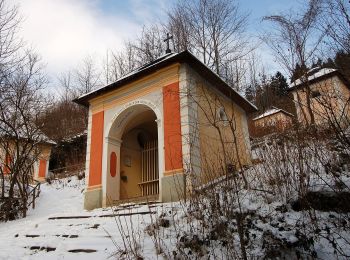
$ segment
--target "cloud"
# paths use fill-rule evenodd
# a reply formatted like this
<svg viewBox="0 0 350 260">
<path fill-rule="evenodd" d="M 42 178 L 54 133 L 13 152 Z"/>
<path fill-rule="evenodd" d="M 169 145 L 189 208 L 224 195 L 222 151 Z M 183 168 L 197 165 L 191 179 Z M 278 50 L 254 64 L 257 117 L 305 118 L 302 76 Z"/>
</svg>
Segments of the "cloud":
<svg viewBox="0 0 350 260">
<path fill-rule="evenodd" d="M 141 21 L 144 23 L 153 23 L 158 22 L 163 18 L 165 17 L 167 11 L 167 7 L 173 2 L 170 0 L 165 1 L 163 0 L 129 0 L 129 4 L 134 17 L 139 21 Z"/>
<path fill-rule="evenodd" d="M 90 0 L 18 0 L 20 12 L 24 18 L 21 28 L 21 33 L 25 41 L 30 45 L 42 56 L 43 62 L 47 64 L 47 70 L 52 80 L 62 72 L 76 67 L 81 60 L 88 55 L 92 55 L 98 57 L 105 55 L 107 49 L 120 49 L 125 39 L 132 38 L 139 31 L 141 26 L 134 20 L 104 12 L 100 5 L 102 1 Z"/>
</svg>

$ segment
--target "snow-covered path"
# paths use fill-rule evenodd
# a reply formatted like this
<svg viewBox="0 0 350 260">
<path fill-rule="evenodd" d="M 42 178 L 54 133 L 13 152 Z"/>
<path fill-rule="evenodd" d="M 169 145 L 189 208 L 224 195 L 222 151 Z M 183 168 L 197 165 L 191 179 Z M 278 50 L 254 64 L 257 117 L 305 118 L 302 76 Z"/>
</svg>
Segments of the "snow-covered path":
<svg viewBox="0 0 350 260">
<path fill-rule="evenodd" d="M 35 210 L 30 210 L 27 218 L 0 224 L 0 259 L 106 259 L 114 253 L 117 249 L 109 235 L 110 234 L 115 242 L 121 245 L 122 240 L 115 222 L 115 218 L 110 216 L 113 213 L 111 209 L 100 209 L 88 212 L 83 209 L 82 185 L 76 180 L 69 184 L 65 184 L 63 189 L 61 185 L 50 185 L 46 184 L 42 185 L 42 191 Z M 141 213 L 149 211 L 148 207 L 144 206 L 136 206 L 131 209 L 119 208 L 117 214 L 124 214 L 135 213 L 130 217 L 133 223 L 137 223 L 138 227 L 144 226 L 149 220 L 149 214 L 143 215 Z M 148 251 L 152 256 L 152 245 L 144 245 L 144 250 Z"/>
</svg>

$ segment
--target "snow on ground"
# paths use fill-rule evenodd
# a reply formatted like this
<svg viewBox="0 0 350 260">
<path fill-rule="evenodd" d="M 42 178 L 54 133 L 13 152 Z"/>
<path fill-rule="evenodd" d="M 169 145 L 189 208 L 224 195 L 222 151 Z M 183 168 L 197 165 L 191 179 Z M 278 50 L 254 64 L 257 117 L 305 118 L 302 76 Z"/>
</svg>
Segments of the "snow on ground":
<svg viewBox="0 0 350 260">
<path fill-rule="evenodd" d="M 0 223 L 0 241 L 1 246 L 0 255 L 0 259 L 31 259 L 31 251 L 23 247 L 25 240 L 30 240 L 23 237 L 27 234 L 35 232 L 39 227 L 41 228 L 47 221 L 49 216 L 52 216 L 56 214 L 76 214 L 82 211 L 83 205 L 82 194 L 80 188 L 73 187 L 73 185 L 62 188 L 63 185 L 54 185 L 43 184 L 41 187 L 41 193 L 39 198 L 36 202 L 36 207 L 34 210 L 30 209 L 26 218 L 4 223 Z M 80 184 L 76 181 L 76 185 Z M 18 233 L 18 237 L 14 237 L 17 235 Z"/>
<path fill-rule="evenodd" d="M 169 258 L 188 259 L 194 258 L 213 259 L 231 259 L 239 256 L 239 245 L 237 216 L 244 217 L 246 250 L 250 259 L 257 259 L 266 257 L 275 258 L 295 259 L 298 253 L 302 258 L 315 257 L 319 259 L 347 259 L 350 254 L 350 218 L 348 209 L 340 210 L 332 206 L 330 200 L 314 210 L 304 210 L 295 204 L 297 197 L 292 189 L 299 179 L 293 176 L 300 171 L 296 160 L 298 154 L 293 145 L 279 148 L 280 143 L 261 144 L 264 162 L 245 171 L 250 184 L 250 189 L 242 188 L 239 193 L 241 212 L 237 209 L 237 197 L 233 192 L 234 182 L 218 182 L 215 188 L 207 190 L 207 197 L 198 197 L 185 205 L 181 203 L 149 205 L 130 204 L 111 208 L 83 211 L 83 194 L 84 182 L 75 178 L 42 185 L 42 191 L 35 210 L 30 210 L 27 218 L 0 224 L 0 259 L 106 259 L 112 256 L 117 259 L 124 257 L 135 259 L 138 255 L 146 259 L 163 258 L 155 252 L 158 244 L 161 252 Z M 317 142 L 313 145 L 305 145 L 304 151 L 308 167 L 318 174 L 310 174 L 309 191 L 338 191 L 338 198 L 348 198 L 350 185 L 349 160 L 331 156 L 333 151 Z M 124 248 L 130 249 L 127 256 L 123 254 Z M 285 163 L 284 154 L 288 154 L 288 164 Z M 161 219 L 169 221 L 159 225 Z M 326 173 L 333 168 L 334 174 Z M 233 245 L 232 249 L 225 245 Z M 320 160 L 326 162 L 321 165 Z"/>
<path fill-rule="evenodd" d="M 157 257 L 152 241 L 144 231 L 146 226 L 152 223 L 152 216 L 156 216 L 160 211 L 167 207 L 165 203 L 151 207 L 144 205 L 137 205 L 133 204 L 110 208 L 87 211 L 83 209 L 83 181 L 78 181 L 75 177 L 71 180 L 67 179 L 53 182 L 51 185 L 46 183 L 41 186 L 41 193 L 35 209 L 30 210 L 26 218 L 0 224 L 0 259 L 102 259 L 106 259 L 119 253 L 119 257 L 124 247 L 121 231 L 127 236 L 132 233 L 138 238 L 140 252 L 145 259 L 153 259 Z M 124 229 L 119 229 L 117 224 L 122 225 Z"/>
<path fill-rule="evenodd" d="M 41 185 L 41 193 L 35 209 L 29 211 L 27 218 L 17 220 L 0 224 L 0 242 L 1 246 L 0 255 L 0 259 L 106 259 L 116 249 L 111 240 L 104 229 L 113 228 L 113 218 L 109 217 L 101 218 L 96 216 L 109 213 L 108 211 L 98 210 L 90 212 L 83 210 L 83 193 L 82 195 L 83 183 L 74 178 L 71 182 L 64 180 L 60 183 L 46 184 Z M 93 216 L 90 218 L 66 219 L 51 220 L 48 218 L 61 217 L 64 216 Z M 73 253 L 67 251 L 76 249 L 85 249 L 96 250 L 96 253 Z M 36 248 L 48 247 L 55 251 L 47 252 L 47 250 L 32 249 Z"/>
</svg>

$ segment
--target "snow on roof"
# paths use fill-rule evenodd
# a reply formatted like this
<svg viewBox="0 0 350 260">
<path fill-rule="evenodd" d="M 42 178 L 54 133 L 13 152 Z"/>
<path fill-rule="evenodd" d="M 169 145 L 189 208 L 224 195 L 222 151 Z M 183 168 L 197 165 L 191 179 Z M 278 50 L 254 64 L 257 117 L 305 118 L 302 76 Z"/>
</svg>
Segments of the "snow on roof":
<svg viewBox="0 0 350 260">
<path fill-rule="evenodd" d="M 14 131 L 6 126 L 2 124 L 1 127 L 0 132 L 0 136 L 2 137 L 9 138 L 13 138 L 16 136 L 20 139 L 31 139 L 32 141 L 44 143 L 52 145 L 56 145 L 57 144 L 41 131 L 35 127 L 31 128 L 29 126 L 29 130 L 23 126 L 19 128 Z"/>
<path fill-rule="evenodd" d="M 88 104 L 88 100 L 100 94 L 111 90 L 121 86 L 135 79 L 135 77 L 142 75 L 144 73 L 160 68 L 162 65 L 173 62 L 185 62 L 189 63 L 194 67 L 198 67 L 197 70 L 207 70 L 207 77 L 211 77 L 212 80 L 215 81 L 218 88 L 220 90 L 231 98 L 236 98 L 244 110 L 249 112 L 253 112 L 257 111 L 257 107 L 247 100 L 243 95 L 239 93 L 231 87 L 217 74 L 213 71 L 201 61 L 188 51 L 186 50 L 179 53 L 170 53 L 162 56 L 154 61 L 142 66 L 119 79 L 116 82 L 92 91 L 81 96 L 73 101 L 79 104 L 87 106 Z"/>
<path fill-rule="evenodd" d="M 77 134 L 63 139 L 63 142 L 68 142 L 68 143 L 73 141 L 81 137 L 86 136 L 87 136 L 87 130 L 85 130 L 82 132 Z"/>
<path fill-rule="evenodd" d="M 323 76 L 334 72 L 338 70 L 330 68 L 329 68 L 325 68 L 321 69 L 317 72 L 309 76 L 308 77 L 306 81 L 305 77 L 302 77 L 296 80 L 289 85 L 289 88 L 293 88 L 300 85 L 304 82 L 307 81 L 311 81 L 315 79 L 319 78 Z M 316 69 L 311 69 L 309 72 L 309 73 L 315 70 Z"/>
<path fill-rule="evenodd" d="M 293 115 L 282 109 L 276 108 L 277 107 L 272 107 L 272 108 L 266 111 L 262 114 L 252 119 L 253 121 L 256 120 L 272 115 L 277 113 L 280 112 L 287 114 L 291 116 L 293 116 Z"/>
<path fill-rule="evenodd" d="M 42 132 L 41 134 L 42 142 L 48 144 L 54 145 L 58 144 L 56 142 L 52 140 L 44 134 Z"/>
</svg>

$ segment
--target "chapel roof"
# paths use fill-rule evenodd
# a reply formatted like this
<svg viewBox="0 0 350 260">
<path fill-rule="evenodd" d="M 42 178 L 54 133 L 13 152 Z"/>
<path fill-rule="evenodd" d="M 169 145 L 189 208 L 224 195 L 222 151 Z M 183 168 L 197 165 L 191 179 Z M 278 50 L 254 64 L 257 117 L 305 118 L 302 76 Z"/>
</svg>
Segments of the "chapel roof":
<svg viewBox="0 0 350 260">
<path fill-rule="evenodd" d="M 248 113 L 257 111 L 257 108 L 240 94 L 231 87 L 221 78 L 192 54 L 186 50 L 179 53 L 169 53 L 131 72 L 113 83 L 90 92 L 75 99 L 72 101 L 85 106 L 89 106 L 89 100 L 96 97 L 116 89 L 120 88 L 125 85 L 140 78 L 150 74 L 174 63 L 186 63 L 200 75 L 213 85 L 223 94 L 235 102 L 240 106 Z"/>
<path fill-rule="evenodd" d="M 280 112 L 283 113 L 288 116 L 292 117 L 294 116 L 290 113 L 282 109 L 272 106 L 271 108 L 267 110 L 262 114 L 252 119 L 254 121 L 270 116 L 276 114 Z"/>
</svg>

